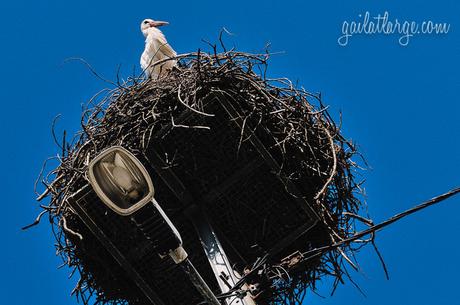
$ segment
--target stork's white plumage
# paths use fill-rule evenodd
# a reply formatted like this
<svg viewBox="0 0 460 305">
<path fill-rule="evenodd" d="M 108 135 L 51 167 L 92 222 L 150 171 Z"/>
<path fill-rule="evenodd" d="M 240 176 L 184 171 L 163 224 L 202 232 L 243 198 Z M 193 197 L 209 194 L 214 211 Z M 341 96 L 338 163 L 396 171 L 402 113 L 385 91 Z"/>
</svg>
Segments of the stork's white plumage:
<svg viewBox="0 0 460 305">
<path fill-rule="evenodd" d="M 176 65 L 176 60 L 166 60 L 166 59 L 175 57 L 177 54 L 168 43 L 163 33 L 157 28 L 168 24 L 168 22 L 160 21 L 155 21 L 151 19 L 144 19 L 141 24 L 141 30 L 145 37 L 145 49 L 141 56 L 140 63 L 141 67 L 147 76 L 153 78 L 157 78 L 171 69 Z M 159 61 L 163 61 L 159 64 L 155 64 Z"/>
</svg>

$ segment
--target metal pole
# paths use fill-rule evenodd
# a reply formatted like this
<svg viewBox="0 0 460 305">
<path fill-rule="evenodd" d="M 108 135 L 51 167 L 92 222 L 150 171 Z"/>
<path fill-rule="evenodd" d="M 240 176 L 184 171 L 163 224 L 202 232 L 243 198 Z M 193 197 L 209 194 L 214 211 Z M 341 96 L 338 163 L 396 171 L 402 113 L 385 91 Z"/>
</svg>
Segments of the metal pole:
<svg viewBox="0 0 460 305">
<path fill-rule="evenodd" d="M 195 287 L 209 305 L 222 305 L 220 303 L 212 291 L 188 258 L 188 255 L 182 246 L 182 239 L 178 231 L 167 215 L 165 213 L 158 202 L 153 197 L 151 200 L 152 204 L 143 208 L 143 213 L 140 215 L 132 215 L 131 217 L 137 227 L 141 230 L 148 240 L 162 240 L 162 245 L 157 247 L 158 254 L 162 256 L 166 255 L 165 250 L 173 248 L 175 250 L 171 250 L 167 253 L 175 263 L 181 267 Z M 170 230 L 165 230 L 166 227 Z"/>
<path fill-rule="evenodd" d="M 199 292 L 205 299 L 208 304 L 213 305 L 222 305 L 218 300 L 214 294 L 195 268 L 188 258 L 179 264 L 187 275 L 195 287 Z"/>
<path fill-rule="evenodd" d="M 191 206 L 186 212 L 192 221 L 198 234 L 204 250 L 222 293 L 229 292 L 232 287 L 239 281 L 232 267 L 227 256 L 212 227 L 198 206 Z M 226 304 L 239 305 L 256 305 L 255 301 L 248 295 L 242 299 L 235 296 L 227 298 Z"/>
</svg>

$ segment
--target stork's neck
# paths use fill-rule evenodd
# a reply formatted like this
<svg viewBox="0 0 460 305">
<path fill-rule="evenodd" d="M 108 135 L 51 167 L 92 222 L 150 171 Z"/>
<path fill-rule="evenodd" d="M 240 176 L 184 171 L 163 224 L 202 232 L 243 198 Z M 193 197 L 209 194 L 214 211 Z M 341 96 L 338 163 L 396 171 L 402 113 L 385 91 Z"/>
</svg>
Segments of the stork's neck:
<svg viewBox="0 0 460 305">
<path fill-rule="evenodd" d="M 151 27 L 142 32 L 146 38 L 146 40 L 159 37 L 162 36 L 164 37 L 163 33 L 157 28 L 155 27 Z"/>
</svg>

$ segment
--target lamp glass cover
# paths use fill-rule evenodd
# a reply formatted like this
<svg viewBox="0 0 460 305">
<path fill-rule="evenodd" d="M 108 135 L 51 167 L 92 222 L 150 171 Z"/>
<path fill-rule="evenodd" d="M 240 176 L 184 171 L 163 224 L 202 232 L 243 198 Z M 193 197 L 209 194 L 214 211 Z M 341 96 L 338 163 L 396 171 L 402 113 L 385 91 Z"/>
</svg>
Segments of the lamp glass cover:
<svg viewBox="0 0 460 305">
<path fill-rule="evenodd" d="M 114 146 L 104 151 L 99 155 L 90 163 L 88 175 L 91 184 L 98 196 L 106 205 L 117 213 L 123 215 L 129 215 L 148 203 L 153 198 L 153 185 L 150 177 L 144 166 L 134 155 L 124 148 L 119 146 Z"/>
</svg>

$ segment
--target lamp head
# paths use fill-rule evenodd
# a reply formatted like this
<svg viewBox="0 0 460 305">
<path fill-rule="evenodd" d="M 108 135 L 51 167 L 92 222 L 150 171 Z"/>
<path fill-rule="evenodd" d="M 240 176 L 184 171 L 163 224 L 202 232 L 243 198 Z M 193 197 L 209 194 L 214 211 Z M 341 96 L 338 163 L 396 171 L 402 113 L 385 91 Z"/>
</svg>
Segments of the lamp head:
<svg viewBox="0 0 460 305">
<path fill-rule="evenodd" d="M 113 146 L 99 154 L 89 165 L 88 174 L 89 181 L 99 198 L 110 208 L 117 213 L 125 216 L 130 215 L 145 205 L 152 200 L 154 192 L 153 184 L 147 171 L 140 161 L 134 155 L 124 148 L 120 146 Z"/>
</svg>

